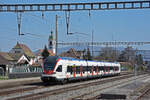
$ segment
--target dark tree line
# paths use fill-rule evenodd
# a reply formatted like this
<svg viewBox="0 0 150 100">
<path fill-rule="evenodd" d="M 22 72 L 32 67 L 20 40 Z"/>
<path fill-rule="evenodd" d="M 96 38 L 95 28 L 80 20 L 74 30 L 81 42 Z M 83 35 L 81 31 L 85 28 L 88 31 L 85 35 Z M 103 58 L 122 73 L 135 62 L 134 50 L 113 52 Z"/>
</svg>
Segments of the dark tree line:
<svg viewBox="0 0 150 100">
<path fill-rule="evenodd" d="M 83 59 L 88 60 L 92 60 L 92 58 L 91 53 L 89 48 L 87 48 L 87 52 L 85 48 L 83 52 L 84 54 L 83 55 Z"/>
<path fill-rule="evenodd" d="M 113 61 L 121 62 L 125 62 L 130 63 L 133 67 L 135 64 L 139 66 L 143 66 L 144 64 L 143 58 L 141 54 L 137 54 L 137 53 L 135 49 L 131 47 L 127 47 L 123 50 L 122 51 L 115 49 L 117 48 L 109 47 L 105 47 L 101 49 L 99 55 L 95 57 L 92 57 L 91 52 L 89 48 L 83 50 L 83 59 L 88 60 L 93 60 L 104 61 L 115 62 Z M 43 59 L 44 59 L 49 56 L 49 53 L 47 48 L 46 46 L 46 44 L 42 53 Z"/>
<path fill-rule="evenodd" d="M 103 61 L 101 60 L 108 61 L 114 61 L 123 62 L 127 62 L 133 65 L 136 64 L 142 66 L 144 64 L 143 59 L 141 54 L 137 54 L 136 51 L 138 51 L 132 48 L 133 47 L 128 47 L 121 51 L 117 50 L 116 48 L 110 47 L 106 47 L 102 48 L 98 56 L 95 57 L 95 60 L 98 60 Z"/>
</svg>

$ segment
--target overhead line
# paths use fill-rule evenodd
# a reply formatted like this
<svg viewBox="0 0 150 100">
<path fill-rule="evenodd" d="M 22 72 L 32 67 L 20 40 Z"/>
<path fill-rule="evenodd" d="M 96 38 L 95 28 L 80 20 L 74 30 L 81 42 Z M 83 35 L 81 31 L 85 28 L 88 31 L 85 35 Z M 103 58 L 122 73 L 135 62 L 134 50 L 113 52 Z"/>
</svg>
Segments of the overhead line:
<svg viewBox="0 0 150 100">
<path fill-rule="evenodd" d="M 61 42 L 63 43 L 59 42 L 58 45 L 75 45 L 79 46 L 84 45 L 93 46 L 91 45 L 96 46 L 100 46 L 104 45 L 102 46 L 111 45 L 128 45 L 126 46 L 133 45 L 150 45 L 150 42 L 65 42 L 67 43 Z"/>
<path fill-rule="evenodd" d="M 0 4 L 0 12 L 27 12 L 42 11 L 42 12 L 45 11 L 73 11 L 90 10 L 107 10 L 124 9 L 143 9 L 150 8 L 150 2 L 149 0 L 145 1 L 146 0 L 142 1 L 124 1 L 120 2 L 122 1 L 116 2 L 103 2 L 87 3 L 65 3 L 49 4 Z"/>
</svg>

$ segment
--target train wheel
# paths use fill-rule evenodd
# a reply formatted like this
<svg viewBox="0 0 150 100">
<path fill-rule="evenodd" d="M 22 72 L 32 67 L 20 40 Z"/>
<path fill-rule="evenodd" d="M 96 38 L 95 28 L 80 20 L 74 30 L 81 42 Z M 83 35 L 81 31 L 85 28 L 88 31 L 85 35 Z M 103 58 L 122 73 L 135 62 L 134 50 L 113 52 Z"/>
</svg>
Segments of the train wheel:
<svg viewBox="0 0 150 100">
<path fill-rule="evenodd" d="M 65 79 L 63 80 L 61 80 L 61 85 L 68 83 L 67 82 L 67 80 Z"/>
<path fill-rule="evenodd" d="M 44 79 L 41 80 L 45 83 L 48 83 L 48 80 Z"/>
</svg>

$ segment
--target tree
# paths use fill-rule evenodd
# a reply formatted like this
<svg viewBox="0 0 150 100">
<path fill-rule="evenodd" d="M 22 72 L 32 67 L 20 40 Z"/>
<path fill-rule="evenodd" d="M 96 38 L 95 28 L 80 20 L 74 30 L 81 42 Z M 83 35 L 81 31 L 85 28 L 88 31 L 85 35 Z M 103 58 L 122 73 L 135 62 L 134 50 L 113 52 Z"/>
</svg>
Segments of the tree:
<svg viewBox="0 0 150 100">
<path fill-rule="evenodd" d="M 43 59 L 47 58 L 49 55 L 48 48 L 47 50 L 46 44 L 42 53 L 42 55 Z"/>
<path fill-rule="evenodd" d="M 87 51 L 87 56 L 88 60 L 92 60 L 92 58 L 91 53 L 89 47 Z"/>
<path fill-rule="evenodd" d="M 136 56 L 136 61 L 137 65 L 141 65 L 139 66 L 143 65 L 143 58 L 141 54 L 140 54 Z"/>
<path fill-rule="evenodd" d="M 131 47 L 128 46 L 128 47 L 123 50 L 118 59 L 118 61 L 123 62 L 131 62 L 129 63 L 135 64 L 136 54 L 136 50 L 135 50 Z"/>
<path fill-rule="evenodd" d="M 119 51 L 112 47 L 105 47 L 101 49 L 100 53 L 96 58 L 97 60 L 101 60 L 112 61 L 116 61 L 118 58 L 119 53 L 120 55 Z"/>
<path fill-rule="evenodd" d="M 86 49 L 84 49 L 83 52 L 83 59 L 87 60 L 86 59 L 86 55 L 85 52 L 86 54 Z"/>
<path fill-rule="evenodd" d="M 84 59 L 88 60 L 92 60 L 92 58 L 91 53 L 89 48 L 88 48 L 86 53 L 84 57 Z"/>
</svg>

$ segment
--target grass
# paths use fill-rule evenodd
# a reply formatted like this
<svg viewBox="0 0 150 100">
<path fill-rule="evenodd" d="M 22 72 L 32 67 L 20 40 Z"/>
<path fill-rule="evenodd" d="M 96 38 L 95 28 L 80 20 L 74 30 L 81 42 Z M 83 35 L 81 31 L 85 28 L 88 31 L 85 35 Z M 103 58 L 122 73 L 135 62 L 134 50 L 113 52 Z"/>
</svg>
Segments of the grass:
<svg viewBox="0 0 150 100">
<path fill-rule="evenodd" d="M 8 80 L 8 76 L 0 76 L 0 80 Z"/>
</svg>

